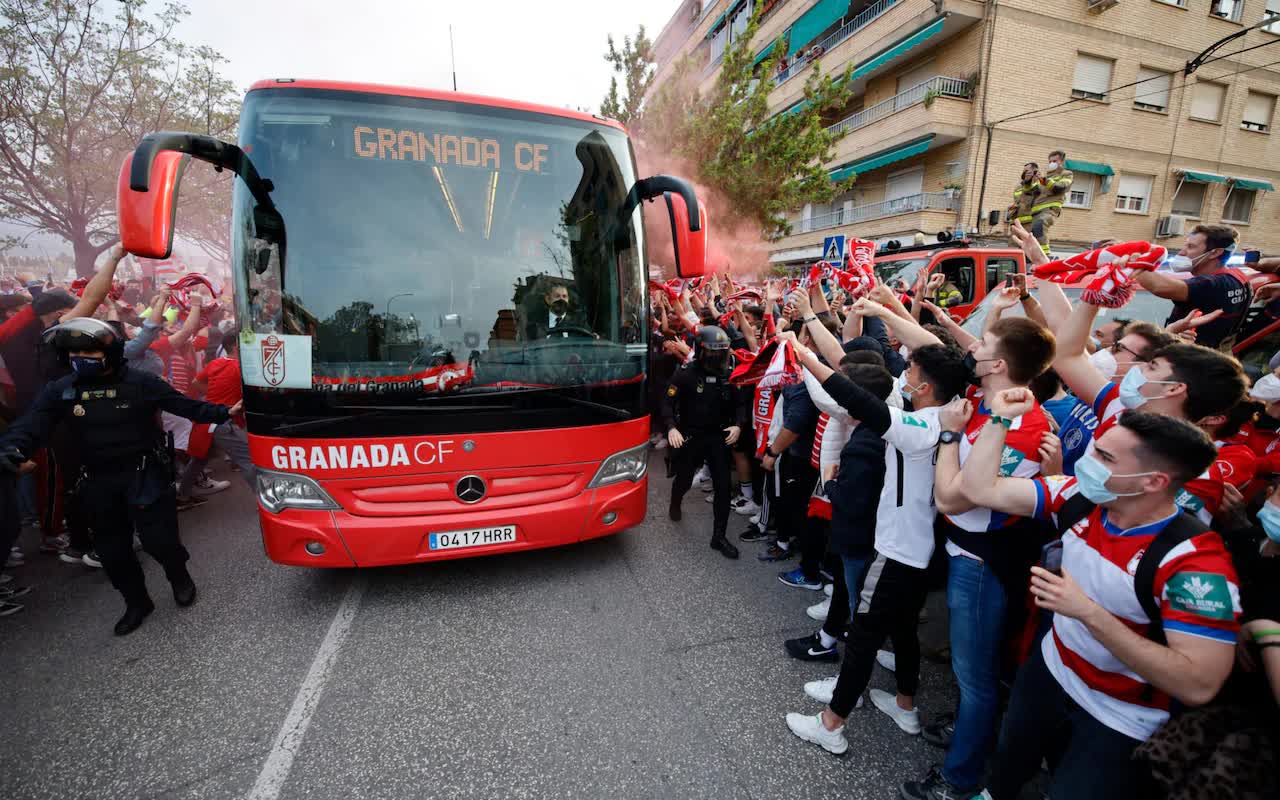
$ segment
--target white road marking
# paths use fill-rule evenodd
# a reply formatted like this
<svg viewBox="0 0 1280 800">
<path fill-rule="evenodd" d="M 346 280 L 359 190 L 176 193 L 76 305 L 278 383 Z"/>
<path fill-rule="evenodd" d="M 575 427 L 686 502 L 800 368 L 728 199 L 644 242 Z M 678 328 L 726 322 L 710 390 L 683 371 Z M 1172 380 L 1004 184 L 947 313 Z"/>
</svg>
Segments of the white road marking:
<svg viewBox="0 0 1280 800">
<path fill-rule="evenodd" d="M 301 747 L 303 740 L 339 652 L 349 632 L 360 605 L 365 586 L 363 574 L 357 573 L 342 599 L 336 614 L 296 695 L 287 716 L 276 737 L 271 750 L 254 785 L 247 795 L 245 800 L 277 800 L 288 778 L 296 755 Z"/>
</svg>

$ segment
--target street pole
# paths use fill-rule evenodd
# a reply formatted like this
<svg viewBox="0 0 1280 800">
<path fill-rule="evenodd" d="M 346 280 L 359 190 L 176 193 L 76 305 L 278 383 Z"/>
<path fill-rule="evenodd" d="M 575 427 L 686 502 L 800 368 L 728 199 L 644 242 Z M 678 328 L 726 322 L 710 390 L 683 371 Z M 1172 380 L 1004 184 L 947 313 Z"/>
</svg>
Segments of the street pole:
<svg viewBox="0 0 1280 800">
<path fill-rule="evenodd" d="M 452 30 L 452 26 L 450 23 L 449 30 L 451 61 L 453 84 L 453 91 L 457 92 L 456 64 L 456 60 L 454 46 L 454 42 Z"/>
</svg>

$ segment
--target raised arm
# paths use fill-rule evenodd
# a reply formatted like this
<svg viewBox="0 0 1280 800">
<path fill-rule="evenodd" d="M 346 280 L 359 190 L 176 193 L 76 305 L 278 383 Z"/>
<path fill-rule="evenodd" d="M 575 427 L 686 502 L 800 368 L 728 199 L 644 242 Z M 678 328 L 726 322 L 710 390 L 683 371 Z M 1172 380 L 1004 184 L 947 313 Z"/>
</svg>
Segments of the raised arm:
<svg viewBox="0 0 1280 800">
<path fill-rule="evenodd" d="M 897 339 L 911 351 L 931 344 L 942 344 L 938 338 L 911 319 L 902 317 L 889 311 L 879 304 L 864 297 L 854 305 L 854 312 L 866 316 L 875 316 L 885 323 L 893 332 Z"/>
<path fill-rule="evenodd" d="M 960 470 L 962 488 L 965 496 L 976 507 L 983 507 L 1017 516 L 1032 516 L 1036 513 L 1038 493 L 1035 482 L 1029 479 L 1000 477 L 999 470 L 1008 428 L 993 419 L 984 426 Z M 1034 409 L 1034 397 L 1029 389 L 1020 387 L 1001 391 L 987 400 L 994 416 L 1013 419 Z"/>
<path fill-rule="evenodd" d="M 961 480 L 959 457 L 959 442 L 948 444 L 940 443 L 936 461 L 934 491 L 935 504 L 939 512 L 950 515 L 963 513 L 975 507 L 964 492 Z M 963 398 L 956 398 L 943 407 L 939 415 L 939 421 L 943 431 L 951 431 L 963 434 L 973 410 L 971 402 Z"/>
<path fill-rule="evenodd" d="M 1139 284 L 1157 296 L 1177 302 L 1183 302 L 1187 300 L 1189 292 L 1189 288 L 1186 281 L 1167 274 L 1146 270 L 1137 273 L 1136 279 Z"/>
<path fill-rule="evenodd" d="M 783 333 L 779 338 L 788 337 L 783 341 L 790 341 L 802 363 L 822 385 L 827 394 L 844 408 L 850 417 L 860 420 L 861 424 L 881 435 L 890 427 L 890 417 L 887 404 L 883 400 L 868 392 L 821 362 L 812 350 L 799 346 L 792 335 Z"/>
<path fill-rule="evenodd" d="M 109 293 L 117 266 L 124 255 L 124 251 L 121 245 L 117 244 L 112 248 L 104 265 L 87 284 L 76 306 L 61 317 L 64 321 L 69 319 L 92 316 Z"/>
<path fill-rule="evenodd" d="M 192 294 L 191 299 L 191 308 L 185 320 L 182 328 L 176 333 L 168 337 L 169 343 L 174 348 L 178 348 L 184 345 L 194 337 L 201 327 L 201 316 L 202 300 L 201 296 Z"/>
<path fill-rule="evenodd" d="M 1092 403 L 1102 389 L 1107 385 L 1108 381 L 1089 359 L 1086 353 L 1086 345 L 1099 308 L 1082 300 L 1073 307 L 1071 312 L 1056 334 L 1056 351 L 1053 367 L 1070 391 L 1086 403 Z"/>
<path fill-rule="evenodd" d="M 914 304 L 918 307 L 923 306 L 930 310 L 938 324 L 947 330 L 957 342 L 961 348 L 966 350 L 979 339 L 968 332 L 947 313 L 928 300 L 919 300 Z"/>
<path fill-rule="evenodd" d="M 795 291 L 789 298 L 789 302 L 794 303 L 799 319 L 804 321 L 804 329 L 808 331 L 815 347 L 828 364 L 838 364 L 844 354 L 843 347 L 839 341 L 821 322 L 812 311 L 809 298 L 804 291 Z"/>
</svg>

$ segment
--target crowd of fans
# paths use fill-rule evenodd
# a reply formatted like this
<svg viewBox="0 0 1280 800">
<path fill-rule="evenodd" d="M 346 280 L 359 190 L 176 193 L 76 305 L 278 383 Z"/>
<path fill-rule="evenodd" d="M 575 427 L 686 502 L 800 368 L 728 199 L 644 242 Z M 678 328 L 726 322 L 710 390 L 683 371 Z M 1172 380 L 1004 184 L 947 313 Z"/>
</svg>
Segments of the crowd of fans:
<svg viewBox="0 0 1280 800">
<path fill-rule="evenodd" d="M 704 465 L 692 483 L 748 520 L 737 541 L 758 544 L 758 560 L 789 563 L 777 580 L 814 595 L 805 613 L 821 625 L 810 635 L 784 642 L 791 658 L 839 663 L 839 673 L 797 688 L 819 705 L 785 716 L 792 734 L 835 755 L 849 750 L 843 727 L 865 702 L 944 753 L 939 764 L 900 786 L 903 798 L 1014 798 L 1046 767 L 1049 798 L 1277 797 L 1274 764 L 1280 726 L 1280 495 L 1271 495 L 1280 470 L 1280 371 L 1251 380 L 1229 349 L 1254 293 L 1247 274 L 1227 266 L 1237 234 L 1224 226 L 1200 226 L 1170 258 L 1129 244 L 1081 258 L 1097 279 L 1074 305 L 1054 281 L 1019 275 L 997 289 L 981 331 L 968 332 L 937 302 L 944 285 L 922 271 L 914 286 L 850 285 L 841 280 L 735 284 L 729 275 L 652 285 L 655 447 L 664 451 L 674 483 L 670 515 L 681 521 L 686 471 Z M 917 630 L 928 592 L 945 588 L 951 665 L 959 695 L 955 709 L 918 709 L 921 652 Z M 1095 327 L 1100 306 L 1118 308 L 1140 287 L 1178 303 L 1168 320 L 1114 319 Z M 1012 229 L 1033 273 L 1065 272 L 1017 222 Z M 733 407 L 706 413 L 706 376 L 737 386 Z M 867 687 L 876 665 L 893 672 L 896 694 Z M 736 359 L 725 365 L 711 328 L 724 330 Z M 1276 258 L 1255 265 L 1274 273 Z M 705 430 L 714 417 L 724 433 Z"/>
<path fill-rule="evenodd" d="M 138 278 L 122 281 L 115 278 L 124 252 L 117 247 L 92 279 L 68 284 L 37 280 L 31 273 L 19 273 L 0 282 L 0 432 L 25 412 L 46 385 L 68 373 L 43 335 L 51 326 L 79 317 L 95 317 L 109 323 L 126 342 L 124 351 L 129 367 L 159 376 L 184 395 L 233 406 L 241 393 L 234 321 L 229 317 L 230 299 L 210 297 L 206 290 L 190 291 Z M 16 570 L 31 557 L 32 542 L 37 553 L 82 568 L 102 568 L 94 548 L 92 510 L 82 508 L 74 489 L 81 475 L 79 444 L 65 427 L 55 432 L 50 446 L 33 455 L 16 482 L 3 481 L 4 491 L 16 493 L 2 507 L 19 511 L 0 520 L 0 617 L 19 613 L 32 589 L 15 580 Z M 214 478 L 207 467 L 214 444 L 233 470 L 252 485 L 253 471 L 243 430 L 233 424 L 205 427 L 166 413 L 160 421 L 175 454 L 179 511 L 195 508 L 231 486 L 231 481 Z"/>
</svg>

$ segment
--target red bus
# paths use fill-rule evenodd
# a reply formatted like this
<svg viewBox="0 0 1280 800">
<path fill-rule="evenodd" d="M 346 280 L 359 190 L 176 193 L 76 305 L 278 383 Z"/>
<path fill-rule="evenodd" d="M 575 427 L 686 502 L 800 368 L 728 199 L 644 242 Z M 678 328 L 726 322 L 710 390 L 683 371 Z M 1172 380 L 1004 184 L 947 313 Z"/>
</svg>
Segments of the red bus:
<svg viewBox="0 0 1280 800">
<path fill-rule="evenodd" d="M 324 567 L 386 565 L 548 547 L 615 533 L 644 521 L 646 505 L 648 270 L 641 201 L 661 199 L 670 219 L 677 272 L 687 278 L 705 270 L 706 217 L 689 183 L 666 175 L 637 180 L 633 150 L 621 124 L 589 114 L 449 92 L 305 80 L 268 80 L 253 85 L 243 104 L 237 145 L 197 134 L 149 133 L 122 166 L 117 200 L 122 240 L 127 251 L 150 259 L 170 255 L 180 179 L 187 158 L 201 159 L 238 175 L 232 202 L 232 265 L 248 436 L 255 466 L 261 528 L 268 558 L 283 564 Z"/>
</svg>

